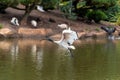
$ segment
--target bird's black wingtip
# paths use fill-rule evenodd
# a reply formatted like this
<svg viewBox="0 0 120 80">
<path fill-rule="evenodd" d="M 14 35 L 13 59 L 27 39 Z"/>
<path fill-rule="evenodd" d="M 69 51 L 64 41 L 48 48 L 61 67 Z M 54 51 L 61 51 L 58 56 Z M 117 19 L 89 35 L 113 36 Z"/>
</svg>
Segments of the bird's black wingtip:
<svg viewBox="0 0 120 80">
<path fill-rule="evenodd" d="M 50 38 L 47 38 L 47 40 L 52 42 L 54 41 Z"/>
<path fill-rule="evenodd" d="M 102 26 L 99 28 L 104 29 L 105 29 L 105 26 Z"/>
<path fill-rule="evenodd" d="M 50 37 L 46 36 L 46 40 L 53 42 L 54 42 Z"/>
</svg>

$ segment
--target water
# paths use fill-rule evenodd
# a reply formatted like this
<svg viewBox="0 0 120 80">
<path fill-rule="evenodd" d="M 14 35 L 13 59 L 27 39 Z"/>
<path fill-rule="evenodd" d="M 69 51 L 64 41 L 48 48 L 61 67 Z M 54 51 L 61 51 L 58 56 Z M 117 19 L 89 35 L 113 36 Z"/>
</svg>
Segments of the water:
<svg viewBox="0 0 120 80">
<path fill-rule="evenodd" d="M 69 53 L 68 55 L 65 50 L 63 50 L 57 45 L 50 42 L 44 40 L 44 41 L 37 40 L 25 39 L 24 40 L 20 39 L 20 40 L 15 39 L 13 40 L 1 40 L 0 43 L 0 80 L 120 80 L 120 48 L 119 50 L 120 45 L 120 41 L 118 40 L 111 41 L 109 40 L 89 40 L 77 41 L 77 43 L 73 44 L 76 46 L 76 50 L 72 51 L 74 56 L 72 58 Z"/>
</svg>

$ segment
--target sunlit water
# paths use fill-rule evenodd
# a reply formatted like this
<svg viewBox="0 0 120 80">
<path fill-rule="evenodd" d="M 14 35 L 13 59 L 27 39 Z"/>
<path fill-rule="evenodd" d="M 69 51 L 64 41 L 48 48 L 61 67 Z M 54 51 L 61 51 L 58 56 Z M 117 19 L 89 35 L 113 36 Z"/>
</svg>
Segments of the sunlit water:
<svg viewBox="0 0 120 80">
<path fill-rule="evenodd" d="M 1 40 L 0 43 L 0 80 L 120 80 L 120 40 L 113 41 L 107 40 L 89 40 L 77 41 L 77 43 L 74 43 L 76 50 L 73 51 L 73 57 L 69 56 L 71 55 L 65 52 L 67 51 L 61 49 L 58 45 L 52 43 L 44 40 L 45 41 L 35 40 L 31 40 L 27 39 L 23 40 L 18 40 L 14 39 L 16 40 Z"/>
</svg>

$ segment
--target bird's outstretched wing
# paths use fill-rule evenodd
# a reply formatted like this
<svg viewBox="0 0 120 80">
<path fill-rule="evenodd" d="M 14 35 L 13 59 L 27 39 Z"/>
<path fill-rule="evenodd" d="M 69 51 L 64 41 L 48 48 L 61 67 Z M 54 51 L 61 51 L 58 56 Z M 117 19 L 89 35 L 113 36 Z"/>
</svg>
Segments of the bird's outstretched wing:
<svg viewBox="0 0 120 80">
<path fill-rule="evenodd" d="M 106 32 L 108 32 L 109 31 L 108 27 L 101 26 L 101 29 L 105 31 Z"/>
<path fill-rule="evenodd" d="M 101 29 L 102 29 L 106 32 L 110 34 L 115 32 L 116 30 L 116 28 L 114 27 L 110 27 L 112 28 L 102 26 Z"/>
<path fill-rule="evenodd" d="M 70 43 L 68 44 L 73 44 L 74 41 L 78 39 L 78 37 L 77 32 L 76 32 L 72 30 L 64 30 L 63 33 L 63 42 Z"/>
</svg>

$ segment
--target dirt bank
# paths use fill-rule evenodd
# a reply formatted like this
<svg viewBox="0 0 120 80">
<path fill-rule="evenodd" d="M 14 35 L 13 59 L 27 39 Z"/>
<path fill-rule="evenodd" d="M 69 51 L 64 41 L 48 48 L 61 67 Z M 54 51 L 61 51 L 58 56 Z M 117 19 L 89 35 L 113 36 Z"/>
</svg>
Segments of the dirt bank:
<svg viewBox="0 0 120 80">
<path fill-rule="evenodd" d="M 112 26 L 114 25 L 106 22 L 101 22 L 101 24 L 91 23 L 93 24 L 88 24 L 83 21 L 84 20 L 79 20 L 75 21 L 69 20 L 64 17 L 63 14 L 58 11 L 54 10 L 55 11 L 51 11 L 45 12 L 43 13 L 36 10 L 32 11 L 32 14 L 31 12 L 29 19 L 28 17 L 28 21 L 27 25 L 23 26 L 25 25 L 20 24 L 20 26 L 15 26 L 11 24 L 10 25 L 10 21 L 12 17 L 16 17 L 20 20 L 22 15 L 23 15 L 24 12 L 22 11 L 16 10 L 11 8 L 7 8 L 9 9 L 6 9 L 7 14 L 0 14 L 0 25 L 1 23 L 3 27 L 0 31 L 0 37 L 10 37 L 17 38 L 15 37 L 20 38 L 18 37 L 25 38 L 44 38 L 46 36 L 50 36 L 50 37 L 58 39 L 61 35 L 62 29 L 57 26 L 59 24 L 64 23 L 68 24 L 71 28 L 77 32 L 80 39 L 83 38 L 94 38 L 105 37 L 106 35 L 106 34 L 102 29 L 101 31 L 100 26 L 105 26 L 112 25 Z M 31 25 L 30 22 L 33 19 L 35 19 L 38 18 L 40 19 L 40 22 L 38 22 L 38 26 L 36 28 Z M 119 32 L 119 30 L 114 33 L 116 34 L 120 33 Z M 117 27 L 118 29 L 120 28 L 118 27 Z"/>
</svg>

